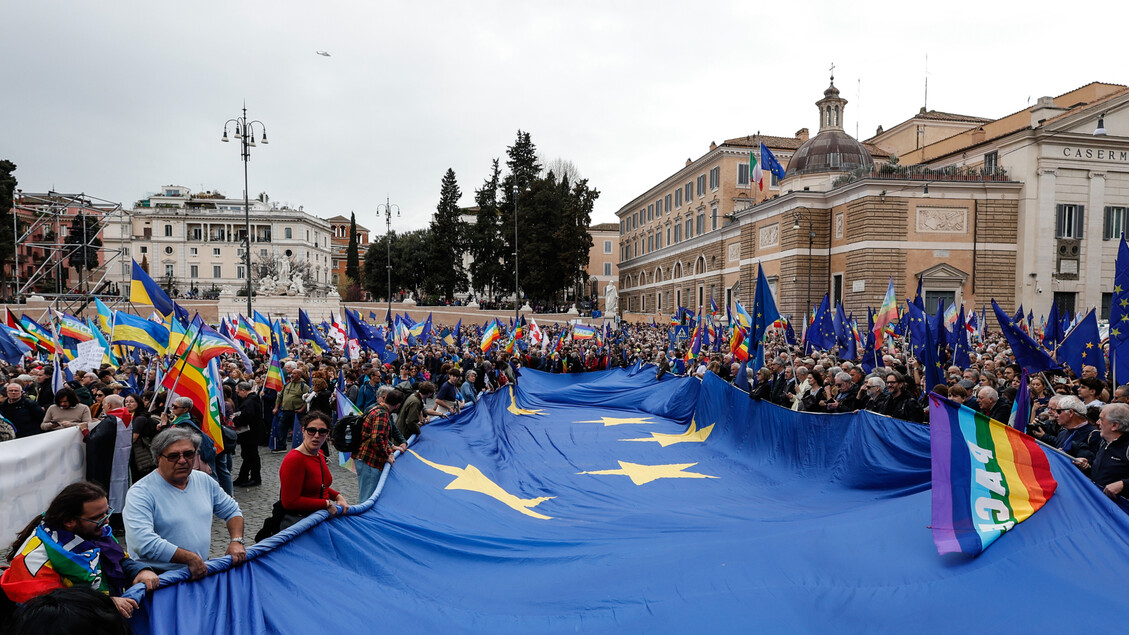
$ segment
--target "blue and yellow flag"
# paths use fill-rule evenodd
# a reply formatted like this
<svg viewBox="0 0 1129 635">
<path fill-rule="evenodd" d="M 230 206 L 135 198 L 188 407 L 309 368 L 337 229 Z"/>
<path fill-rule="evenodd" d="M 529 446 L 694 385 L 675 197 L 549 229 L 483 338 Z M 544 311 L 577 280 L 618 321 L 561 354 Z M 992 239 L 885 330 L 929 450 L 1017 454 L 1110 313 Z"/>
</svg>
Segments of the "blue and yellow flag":
<svg viewBox="0 0 1129 635">
<path fill-rule="evenodd" d="M 114 327 L 110 340 L 110 344 L 122 344 L 136 346 L 161 355 L 165 354 L 169 344 L 169 330 L 161 324 L 121 311 L 115 311 L 113 323 Z"/>
<path fill-rule="evenodd" d="M 132 265 L 132 278 L 130 286 L 130 303 L 152 305 L 159 313 L 168 318 L 176 312 L 172 301 L 167 294 L 144 270 L 134 259 Z"/>
</svg>

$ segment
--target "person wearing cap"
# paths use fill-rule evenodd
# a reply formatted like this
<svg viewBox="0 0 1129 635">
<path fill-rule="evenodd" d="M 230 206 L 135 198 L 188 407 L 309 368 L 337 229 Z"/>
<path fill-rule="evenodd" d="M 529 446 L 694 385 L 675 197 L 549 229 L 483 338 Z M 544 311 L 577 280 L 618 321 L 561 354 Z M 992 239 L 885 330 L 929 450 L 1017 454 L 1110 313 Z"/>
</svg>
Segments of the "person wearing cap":
<svg viewBox="0 0 1129 635">
<path fill-rule="evenodd" d="M 1092 463 L 1101 444 L 1101 436 L 1098 430 L 1088 419 L 1086 415 L 1086 407 L 1079 398 L 1071 395 L 1059 397 L 1056 411 L 1057 421 L 1061 429 L 1051 444 L 1057 448 L 1076 458 L 1083 458 Z"/>
</svg>

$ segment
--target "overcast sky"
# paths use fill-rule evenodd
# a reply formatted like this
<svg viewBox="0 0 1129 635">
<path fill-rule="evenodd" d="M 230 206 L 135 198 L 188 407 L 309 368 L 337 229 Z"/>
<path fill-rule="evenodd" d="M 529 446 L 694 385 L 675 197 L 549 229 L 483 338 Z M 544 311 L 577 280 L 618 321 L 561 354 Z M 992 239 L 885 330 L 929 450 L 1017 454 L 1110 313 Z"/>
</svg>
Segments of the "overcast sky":
<svg viewBox="0 0 1129 635">
<path fill-rule="evenodd" d="M 1092 81 L 1129 83 L 1122 48 L 1127 12 L 1119 2 L 1023 3 L 733 2 L 246 2 L 40 1 L 6 3 L 3 9 L 0 157 L 14 161 L 22 190 L 80 192 L 127 205 L 169 183 L 241 196 L 244 181 L 237 143 L 220 144 L 223 123 L 246 102 L 249 116 L 266 122 L 271 144 L 252 149 L 250 189 L 326 218 L 355 211 L 359 222 L 382 234 L 376 208 L 387 196 L 403 213 L 392 222 L 397 231 L 423 227 L 435 209 L 441 177 L 448 167 L 456 171 L 466 206 L 519 129 L 528 130 L 543 157 L 570 159 L 600 194 L 592 222 L 615 221 L 614 211 L 718 141 L 757 132 L 789 136 L 801 127 L 818 128 L 815 102 L 827 87 L 830 64 L 847 105 L 845 129 L 864 138 L 906 119 L 923 105 L 928 54 L 928 106 L 932 109 L 996 118 Z"/>
</svg>

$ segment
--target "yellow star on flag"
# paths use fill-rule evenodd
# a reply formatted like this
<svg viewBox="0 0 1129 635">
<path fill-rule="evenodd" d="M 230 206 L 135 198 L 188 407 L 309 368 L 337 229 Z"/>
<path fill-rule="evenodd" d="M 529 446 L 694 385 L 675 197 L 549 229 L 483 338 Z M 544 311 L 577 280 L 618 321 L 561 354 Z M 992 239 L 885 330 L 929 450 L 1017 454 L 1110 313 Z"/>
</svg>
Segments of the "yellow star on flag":
<svg viewBox="0 0 1129 635">
<path fill-rule="evenodd" d="M 520 409 L 516 404 L 516 399 L 512 385 L 509 389 L 510 399 L 511 397 L 510 405 L 506 408 L 511 414 L 518 415 L 543 415 L 545 414 L 543 410 Z"/>
<path fill-rule="evenodd" d="M 602 419 L 582 421 L 576 423 L 603 423 L 605 427 L 610 426 L 629 424 L 652 424 L 656 422 L 650 420 L 650 417 L 631 417 L 627 418 L 605 417 L 600 418 Z"/>
<path fill-rule="evenodd" d="M 719 477 L 684 471 L 698 463 L 654 465 L 644 465 L 631 463 L 619 460 L 620 470 L 605 470 L 580 472 L 577 474 L 608 475 L 624 475 L 629 477 L 635 485 L 642 485 L 663 478 L 687 478 L 698 479 Z"/>
<path fill-rule="evenodd" d="M 662 448 L 678 443 L 693 442 L 703 443 L 708 438 L 715 424 L 712 424 L 699 430 L 696 426 L 696 422 L 692 421 L 686 432 L 679 434 L 670 434 L 650 432 L 651 438 L 621 439 L 621 441 L 644 442 L 658 442 Z"/>
<path fill-rule="evenodd" d="M 466 468 L 460 468 L 440 464 L 425 459 L 412 449 L 407 450 L 427 465 L 445 473 L 457 477 L 444 488 L 448 490 L 461 490 L 478 492 L 495 499 L 515 510 L 525 515 L 540 519 L 550 519 L 553 517 L 534 512 L 529 509 L 555 497 L 541 497 L 530 499 L 522 499 L 506 491 L 487 477 L 476 467 L 468 464 Z"/>
<path fill-rule="evenodd" d="M 1093 343 L 1091 342 L 1087 342 L 1086 344 L 1086 348 L 1089 349 L 1093 348 Z"/>
<path fill-rule="evenodd" d="M 1123 291 L 1122 287 L 1118 284 L 1119 285 L 1115 285 L 1114 292 L 1115 293 L 1120 293 Z"/>
</svg>

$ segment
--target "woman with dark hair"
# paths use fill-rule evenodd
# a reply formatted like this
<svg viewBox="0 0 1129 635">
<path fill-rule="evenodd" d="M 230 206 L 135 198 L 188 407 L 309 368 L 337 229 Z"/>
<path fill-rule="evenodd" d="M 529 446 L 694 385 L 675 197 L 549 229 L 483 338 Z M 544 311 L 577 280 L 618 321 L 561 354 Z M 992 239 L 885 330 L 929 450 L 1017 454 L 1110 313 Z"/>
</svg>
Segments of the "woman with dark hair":
<svg viewBox="0 0 1129 635">
<path fill-rule="evenodd" d="M 68 427 L 79 426 L 85 429 L 92 420 L 92 416 L 89 407 L 79 402 L 75 390 L 69 386 L 65 386 L 55 393 L 55 404 L 47 408 L 41 427 L 45 431 L 57 430 Z"/>
<path fill-rule="evenodd" d="M 338 506 L 342 512 L 348 509 L 348 503 L 343 495 L 330 487 L 333 478 L 321 449 L 328 439 L 331 428 L 330 417 L 323 412 L 316 411 L 306 414 L 301 421 L 304 441 L 285 456 L 280 467 L 280 500 L 283 510 L 288 514 L 303 516 L 325 508 L 331 516 L 338 512 Z"/>
<path fill-rule="evenodd" d="M 32 519 L 17 536 L 7 555 L 11 565 L 0 577 L 0 586 L 10 600 L 19 603 L 67 586 L 84 586 L 110 595 L 119 613 L 128 618 L 137 607 L 136 601 L 119 597 L 120 593 L 134 584 L 143 583 L 150 591 L 159 585 L 158 575 L 129 558 L 111 532 L 109 519 L 114 510 L 109 506 L 106 492 L 96 484 L 83 481 L 66 486 L 50 503 L 46 512 Z"/>
<path fill-rule="evenodd" d="M 153 394 L 151 390 L 139 395 L 129 395 L 124 398 L 124 407 L 133 415 L 130 427 L 133 435 L 132 440 L 132 448 L 130 465 L 133 481 L 138 480 L 155 469 L 156 465 L 150 450 L 150 444 L 156 433 L 155 423 L 149 415 L 148 410 Z"/>
<path fill-rule="evenodd" d="M 333 392 L 325 378 L 319 376 L 312 379 L 311 383 L 312 387 L 312 394 L 307 401 L 309 412 L 316 412 L 329 413 L 333 412 Z"/>
</svg>

